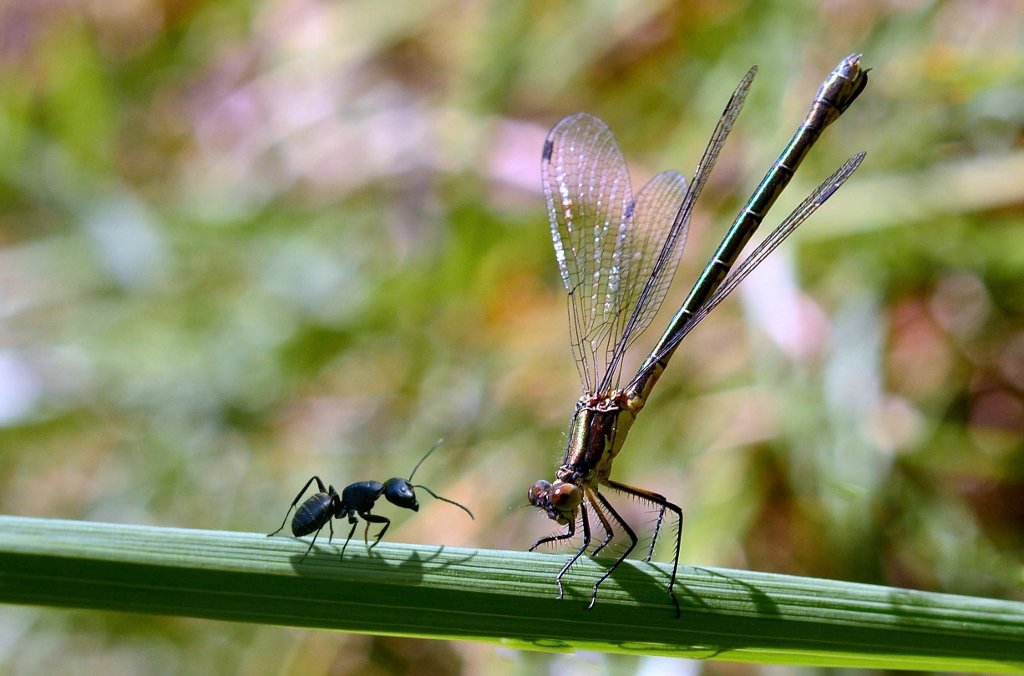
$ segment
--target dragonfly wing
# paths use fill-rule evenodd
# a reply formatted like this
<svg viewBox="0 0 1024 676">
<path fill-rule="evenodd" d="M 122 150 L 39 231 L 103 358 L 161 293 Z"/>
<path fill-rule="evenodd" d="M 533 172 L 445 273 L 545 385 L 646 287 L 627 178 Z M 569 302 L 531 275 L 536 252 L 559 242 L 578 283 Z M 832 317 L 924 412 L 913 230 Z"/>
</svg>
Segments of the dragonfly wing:
<svg viewBox="0 0 1024 676">
<path fill-rule="evenodd" d="M 616 344 L 609 361 L 608 373 L 601 389 L 615 385 L 625 351 L 650 323 L 659 310 L 674 276 L 685 243 L 689 222 L 695 203 L 707 181 L 728 136 L 742 108 L 757 70 L 756 66 L 751 68 L 737 86 L 727 103 L 695 171 L 688 189 L 684 187 L 683 194 L 677 208 L 668 210 L 659 199 L 650 199 L 651 208 L 645 210 L 640 207 L 649 189 L 652 197 L 672 191 L 658 183 L 671 180 L 668 175 L 660 174 L 641 190 L 633 218 L 637 224 L 648 223 L 660 233 L 660 250 L 642 274 L 648 275 L 646 281 L 640 281 L 641 286 L 633 286 L 632 314 L 620 332 L 621 338 Z M 651 357 L 645 363 L 648 368 L 651 363 Z M 637 225 L 636 230 L 646 229 Z"/>
<path fill-rule="evenodd" d="M 571 344 L 584 390 L 593 394 L 598 381 L 606 372 L 614 331 L 627 311 L 622 304 L 621 260 L 627 237 L 625 213 L 632 200 L 632 190 L 623 155 L 612 133 L 602 120 L 590 114 L 580 113 L 562 119 L 551 131 L 545 143 L 542 160 L 542 175 L 557 263 L 568 297 Z"/>
<path fill-rule="evenodd" d="M 632 204 L 627 207 L 626 224 L 620 258 L 616 263 L 621 271 L 619 280 L 621 304 L 630 311 L 621 314 L 611 332 L 613 349 L 621 353 L 647 328 L 662 305 L 684 248 L 688 226 L 687 222 L 676 224 L 676 219 L 685 198 L 687 187 L 685 176 L 675 171 L 665 171 L 652 178 L 639 192 Z M 614 387 L 615 382 L 607 382 L 603 387 Z M 656 265 L 660 259 L 665 259 L 663 265 Z"/>
<path fill-rule="evenodd" d="M 712 295 L 676 333 L 648 361 L 653 364 L 674 350 L 685 336 L 697 326 L 712 311 L 770 254 L 840 188 L 843 184 L 857 169 L 865 157 L 865 153 L 861 152 L 852 157 L 805 198 L 786 218 L 781 224 L 777 227 L 741 262 Z M 634 379 L 631 386 L 643 378 L 645 374 L 642 370 Z"/>
</svg>

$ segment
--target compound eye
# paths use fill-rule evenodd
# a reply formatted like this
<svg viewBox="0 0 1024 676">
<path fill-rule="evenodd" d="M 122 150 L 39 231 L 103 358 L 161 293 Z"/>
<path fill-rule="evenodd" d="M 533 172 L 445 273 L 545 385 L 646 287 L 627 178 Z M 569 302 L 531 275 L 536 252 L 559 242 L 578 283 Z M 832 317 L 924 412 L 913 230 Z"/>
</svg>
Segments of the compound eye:
<svg viewBox="0 0 1024 676">
<path fill-rule="evenodd" d="M 550 494 L 550 503 L 562 513 L 568 513 L 573 511 L 578 508 L 582 501 L 582 493 L 576 485 L 565 483 L 556 483 Z"/>
<path fill-rule="evenodd" d="M 532 485 L 528 491 L 528 497 L 530 504 L 539 507 L 544 507 L 548 501 L 548 497 L 551 485 L 548 481 L 543 480 L 539 480 Z"/>
</svg>

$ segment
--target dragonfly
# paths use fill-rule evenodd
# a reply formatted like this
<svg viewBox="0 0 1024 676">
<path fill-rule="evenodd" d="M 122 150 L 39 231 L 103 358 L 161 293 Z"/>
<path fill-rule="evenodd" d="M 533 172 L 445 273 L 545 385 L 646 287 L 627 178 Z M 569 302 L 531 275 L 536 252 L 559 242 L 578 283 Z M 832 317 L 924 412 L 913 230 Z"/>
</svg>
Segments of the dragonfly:
<svg viewBox="0 0 1024 676">
<path fill-rule="evenodd" d="M 474 519 L 472 512 L 462 504 L 439 495 L 426 486 L 412 484 L 412 479 L 422 463 L 442 444 L 440 439 L 427 452 L 416 465 L 408 478 L 394 477 L 382 483 L 374 480 L 355 482 L 345 487 L 340 495 L 333 486 L 326 487 L 321 479 L 315 475 L 308 480 L 291 504 L 279 528 L 266 537 L 271 537 L 283 530 L 293 509 L 296 509 L 291 526 L 294 537 L 301 537 L 314 532 L 313 538 L 302 559 L 306 557 L 312 549 L 317 537 L 324 526 L 329 526 L 329 543 L 333 536 L 332 519 L 347 518 L 351 527 L 341 551 L 342 558 L 359 522 L 358 516 L 365 521 L 364 542 L 370 550 L 377 545 L 390 526 L 390 518 L 371 513 L 375 503 L 381 497 L 399 507 L 418 512 L 419 506 L 414 489 L 420 487 L 436 499 L 457 506 Z M 368 544 L 368 533 L 371 523 L 383 524 L 372 545 Z M 318 490 L 299 506 L 299 502 L 315 481 Z"/>
<path fill-rule="evenodd" d="M 623 355 L 660 310 L 681 258 L 693 209 L 744 103 L 758 67 L 752 67 L 732 93 L 690 181 L 677 171 L 661 171 L 634 196 L 624 158 L 612 131 L 597 117 L 583 112 L 562 119 L 550 130 L 542 151 L 542 177 L 556 259 L 567 297 L 571 346 L 583 392 L 571 417 L 564 456 L 553 481 L 539 480 L 528 489 L 529 502 L 567 530 L 539 539 L 529 550 L 575 537 L 578 525 L 582 528 L 582 544 L 557 574 L 558 599 L 564 598 L 563 577 L 593 543 L 593 514 L 605 535 L 590 554 L 596 557 L 621 529 L 630 541 L 594 583 L 588 609 L 595 605 L 599 587 L 638 546 L 637 534 L 602 492 L 602 488 L 625 494 L 658 510 L 646 561 L 650 561 L 667 511 L 675 516 L 676 529 L 672 569 L 667 588 L 678 618 L 681 614 L 676 592 L 683 514 L 681 508 L 661 494 L 611 479 L 612 463 L 622 449 L 628 433 L 681 341 L 798 227 L 826 202 L 858 168 L 866 154 L 856 153 L 807 196 L 733 271 L 740 253 L 825 128 L 841 116 L 866 87 L 868 77 L 857 53 L 844 58 L 822 83 L 797 130 L 744 206 L 647 358 L 626 385 L 621 387 Z"/>
</svg>

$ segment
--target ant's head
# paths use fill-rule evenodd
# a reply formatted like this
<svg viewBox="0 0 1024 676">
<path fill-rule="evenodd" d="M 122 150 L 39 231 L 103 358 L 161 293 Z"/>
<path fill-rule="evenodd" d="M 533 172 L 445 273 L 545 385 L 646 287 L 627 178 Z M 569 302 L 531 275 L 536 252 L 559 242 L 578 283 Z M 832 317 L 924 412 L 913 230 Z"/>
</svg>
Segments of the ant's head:
<svg viewBox="0 0 1024 676">
<path fill-rule="evenodd" d="M 383 493 L 384 497 L 394 505 L 414 511 L 418 511 L 419 506 L 413 489 L 413 485 L 406 479 L 396 477 L 387 480 L 384 484 Z"/>
</svg>

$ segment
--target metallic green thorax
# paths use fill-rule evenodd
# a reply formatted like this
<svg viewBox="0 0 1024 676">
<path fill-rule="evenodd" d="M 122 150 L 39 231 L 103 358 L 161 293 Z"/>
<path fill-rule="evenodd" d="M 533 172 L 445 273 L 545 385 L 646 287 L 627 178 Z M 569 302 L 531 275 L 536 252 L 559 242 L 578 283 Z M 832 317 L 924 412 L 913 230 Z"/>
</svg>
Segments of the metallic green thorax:
<svg viewBox="0 0 1024 676">
<path fill-rule="evenodd" d="M 624 392 L 617 391 L 610 397 L 583 397 L 578 402 L 570 424 L 569 435 L 564 461 L 556 473 L 557 480 L 580 485 L 594 485 L 605 482 L 609 477 L 613 461 L 619 452 L 636 417 L 645 402 L 641 400 L 628 400 Z"/>
</svg>

